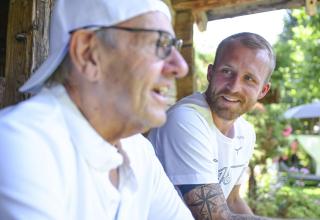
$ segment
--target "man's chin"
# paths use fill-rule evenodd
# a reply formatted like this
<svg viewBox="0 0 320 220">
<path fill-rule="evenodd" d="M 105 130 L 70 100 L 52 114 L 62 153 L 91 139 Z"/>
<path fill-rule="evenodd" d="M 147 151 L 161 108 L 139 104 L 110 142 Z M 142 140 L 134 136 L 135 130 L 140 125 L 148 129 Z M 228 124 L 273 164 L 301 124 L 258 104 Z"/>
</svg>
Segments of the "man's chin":
<svg viewBox="0 0 320 220">
<path fill-rule="evenodd" d="M 167 117 L 165 113 L 163 115 L 156 117 L 152 124 L 151 123 L 152 128 L 156 127 L 160 127 L 160 126 L 164 125 L 167 119 Z"/>
<path fill-rule="evenodd" d="M 229 121 L 237 119 L 241 114 L 238 112 L 232 112 L 228 110 L 222 109 L 218 109 L 220 110 L 215 111 L 219 118 L 220 118 L 224 120 L 228 120 Z"/>
<path fill-rule="evenodd" d="M 167 117 L 165 111 L 163 113 L 155 114 L 150 115 L 145 117 L 144 129 L 148 130 L 154 128 L 162 126 L 166 121 Z"/>
</svg>

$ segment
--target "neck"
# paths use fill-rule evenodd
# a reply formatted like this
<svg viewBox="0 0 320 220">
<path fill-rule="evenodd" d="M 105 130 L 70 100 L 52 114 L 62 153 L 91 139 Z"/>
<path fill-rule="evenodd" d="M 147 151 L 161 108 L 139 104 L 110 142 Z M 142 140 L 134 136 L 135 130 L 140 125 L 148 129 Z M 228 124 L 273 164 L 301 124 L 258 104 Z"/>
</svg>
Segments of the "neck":
<svg viewBox="0 0 320 220">
<path fill-rule="evenodd" d="M 69 84 L 65 84 L 66 90 L 70 98 L 75 104 L 80 112 L 81 112 L 83 116 L 97 133 L 105 140 L 117 148 L 117 144 L 121 138 L 127 137 L 133 134 L 133 129 L 129 127 L 130 123 L 123 118 L 119 118 L 119 113 L 114 111 L 114 109 L 110 107 L 107 113 L 102 111 L 100 107 L 100 103 L 95 102 L 95 99 L 92 99 L 92 95 L 85 92 L 81 92 L 81 90 L 76 87 Z"/>
<path fill-rule="evenodd" d="M 214 123 L 218 129 L 219 129 L 221 133 L 230 138 L 233 138 L 234 136 L 234 120 L 227 120 L 220 118 L 217 114 L 216 116 L 215 112 L 211 111 L 212 118 Z"/>
</svg>

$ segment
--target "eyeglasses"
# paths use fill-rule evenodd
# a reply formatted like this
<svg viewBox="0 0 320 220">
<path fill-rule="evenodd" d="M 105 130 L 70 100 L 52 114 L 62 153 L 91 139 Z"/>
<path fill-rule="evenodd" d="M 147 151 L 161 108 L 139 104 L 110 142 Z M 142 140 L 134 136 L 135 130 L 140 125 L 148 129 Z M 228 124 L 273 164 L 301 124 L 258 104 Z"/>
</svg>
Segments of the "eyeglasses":
<svg viewBox="0 0 320 220">
<path fill-rule="evenodd" d="M 171 53 L 172 51 L 172 47 L 174 47 L 178 50 L 180 50 L 183 44 L 183 40 L 181 39 L 177 39 L 170 33 L 166 31 L 155 29 L 132 28 L 127 27 L 111 26 L 109 27 L 101 27 L 95 30 L 108 29 L 116 29 L 131 32 L 154 32 L 158 33 L 158 39 L 156 43 L 156 54 L 160 59 L 164 59 L 168 57 Z"/>
</svg>

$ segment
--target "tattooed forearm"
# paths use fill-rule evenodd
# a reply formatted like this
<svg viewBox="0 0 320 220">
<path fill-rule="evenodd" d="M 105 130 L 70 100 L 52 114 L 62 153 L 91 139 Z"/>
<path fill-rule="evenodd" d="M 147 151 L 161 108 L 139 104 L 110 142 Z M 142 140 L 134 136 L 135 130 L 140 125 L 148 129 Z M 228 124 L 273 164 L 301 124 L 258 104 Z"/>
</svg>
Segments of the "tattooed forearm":
<svg viewBox="0 0 320 220">
<path fill-rule="evenodd" d="M 216 184 L 211 184 L 209 185 L 204 185 L 196 188 L 186 194 L 185 193 L 184 199 L 186 203 L 196 219 L 205 219 L 207 220 L 216 219 L 216 213 L 220 211 L 218 210 L 219 208 L 221 213 L 224 209 L 228 209 L 228 207 L 221 207 L 222 203 L 222 206 L 226 206 L 225 197 L 224 199 L 223 193 L 220 187 L 213 187 L 211 186 Z"/>
<path fill-rule="evenodd" d="M 193 215 L 196 220 L 211 220 L 215 219 L 222 220 L 252 220 L 267 219 L 267 218 L 251 215 L 235 214 L 230 211 L 227 204 L 221 188 L 218 184 L 206 184 L 208 185 L 203 185 L 196 188 L 185 194 L 184 199 L 187 205 L 191 211 Z"/>
</svg>

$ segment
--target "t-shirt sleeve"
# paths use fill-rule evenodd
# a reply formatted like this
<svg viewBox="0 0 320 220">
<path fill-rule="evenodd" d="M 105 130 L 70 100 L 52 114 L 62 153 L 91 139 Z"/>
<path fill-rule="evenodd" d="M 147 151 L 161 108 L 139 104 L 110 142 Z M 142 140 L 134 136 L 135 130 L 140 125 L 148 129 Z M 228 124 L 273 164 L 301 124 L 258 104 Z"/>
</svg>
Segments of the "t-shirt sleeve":
<svg viewBox="0 0 320 220">
<path fill-rule="evenodd" d="M 218 183 L 218 165 L 213 156 L 217 154 L 216 140 L 209 134 L 211 134 L 209 126 L 203 117 L 195 110 L 189 107 L 184 107 L 182 106 L 168 113 L 167 123 L 163 127 L 150 131 L 149 138 L 153 144 L 156 152 L 168 176 L 174 185 L 193 184 L 197 184 Z"/>
</svg>

